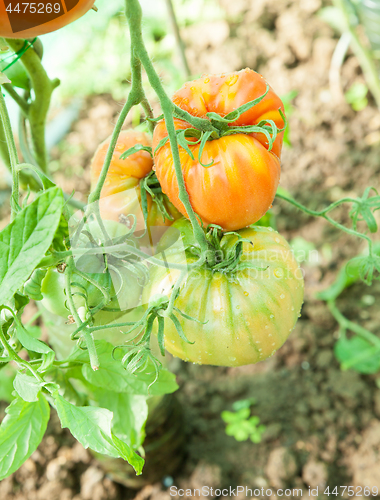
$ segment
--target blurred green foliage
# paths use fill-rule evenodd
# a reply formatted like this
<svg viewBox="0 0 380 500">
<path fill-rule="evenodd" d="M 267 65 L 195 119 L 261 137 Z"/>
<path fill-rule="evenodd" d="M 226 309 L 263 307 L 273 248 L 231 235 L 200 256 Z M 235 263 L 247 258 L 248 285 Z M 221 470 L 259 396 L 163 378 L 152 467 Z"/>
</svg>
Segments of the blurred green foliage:
<svg viewBox="0 0 380 500">
<path fill-rule="evenodd" d="M 62 99 L 93 94 L 111 93 L 114 100 L 122 100 L 126 98 L 129 87 L 130 74 L 130 40 L 124 10 L 124 0 L 96 0 L 98 12 L 90 11 L 80 19 L 58 31 L 41 37 L 45 48 L 44 63 L 50 75 L 62 79 L 62 85 L 55 94 Z M 184 83 L 185 79 L 179 61 L 175 39 L 170 26 L 165 0 L 142 0 L 142 7 L 144 12 L 143 31 L 144 39 L 149 53 L 168 93 L 171 94 Z M 216 0 L 179 0 L 174 3 L 178 23 L 181 28 L 206 19 L 220 18 L 222 14 Z M 147 96 L 154 101 L 155 97 L 150 87 L 146 85 Z"/>
<path fill-rule="evenodd" d="M 284 105 L 285 113 L 286 116 L 289 121 L 289 117 L 293 114 L 295 108 L 292 104 L 292 102 L 298 94 L 298 90 L 292 90 L 286 94 L 281 96 L 281 99 Z M 289 122 L 284 132 L 283 140 L 286 145 L 290 147 L 292 146 L 290 138 L 290 129 Z"/>
<path fill-rule="evenodd" d="M 346 101 L 350 104 L 355 111 L 359 111 L 365 108 L 368 104 L 367 94 L 368 92 L 368 87 L 363 83 L 357 83 L 359 82 L 353 84 L 345 94 Z"/>
</svg>

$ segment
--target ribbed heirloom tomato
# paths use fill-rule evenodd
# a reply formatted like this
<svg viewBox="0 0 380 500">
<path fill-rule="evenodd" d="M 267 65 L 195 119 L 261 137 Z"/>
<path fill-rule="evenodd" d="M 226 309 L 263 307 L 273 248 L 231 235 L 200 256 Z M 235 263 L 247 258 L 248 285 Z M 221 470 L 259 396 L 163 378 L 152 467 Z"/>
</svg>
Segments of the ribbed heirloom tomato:
<svg viewBox="0 0 380 500">
<path fill-rule="evenodd" d="M 227 366 L 237 366 L 254 363 L 268 358 L 285 342 L 297 321 L 303 300 L 303 279 L 301 271 L 286 240 L 271 228 L 256 226 L 238 231 L 239 236 L 249 241 L 244 242 L 241 263 L 250 266 L 233 272 L 220 272 L 204 266 L 189 271 L 180 289 L 180 293 L 174 304 L 177 308 L 198 321 L 187 319 L 175 312 L 186 336 L 193 345 L 181 339 L 173 323 L 169 319 L 165 320 L 164 336 L 166 349 L 172 354 L 187 361 L 203 364 Z M 192 234 L 191 224 L 185 220 L 175 222 L 161 240 L 161 250 L 169 250 L 163 254 L 168 263 L 190 264 L 198 259 L 191 250 L 196 243 Z M 172 287 L 179 275 L 179 270 L 155 266 L 151 269 L 150 284 L 144 289 L 143 296 L 144 303 L 157 294 L 171 295 Z M 225 252 L 236 243 L 237 236 L 232 234 L 222 236 L 220 246 Z M 183 247 L 180 238 L 174 245 L 171 237 L 175 229 L 179 230 L 182 236 Z"/>
<path fill-rule="evenodd" d="M 93 7 L 95 0 L 39 0 L 35 2 L 26 2 L 14 0 L 0 0 L 0 36 L 7 38 L 34 38 L 41 35 L 55 31 L 78 19 Z"/>
<path fill-rule="evenodd" d="M 206 142 L 200 162 L 199 157 L 200 144 L 188 145 L 195 159 L 193 160 L 183 147 L 178 148 L 186 187 L 192 207 L 206 225 L 210 223 L 219 225 L 226 230 L 240 229 L 254 223 L 261 218 L 270 207 L 275 195 L 280 176 L 280 159 L 283 137 L 283 132 L 279 132 L 270 152 L 265 134 L 255 132 L 250 134 L 242 133 L 227 135 Z M 232 74 L 206 76 L 188 83 L 173 95 L 172 102 L 195 117 L 207 118 L 206 112 L 214 112 L 224 117 L 237 108 L 263 95 L 268 87 L 262 76 L 250 69 L 246 69 Z M 164 192 L 179 211 L 186 216 L 185 208 L 180 200 L 172 153 L 169 142 L 157 150 L 154 156 L 157 176 Z M 284 110 L 281 100 L 269 86 L 269 91 L 260 102 L 240 116 L 231 126 L 257 125 L 261 120 L 273 120 L 279 130 L 285 125 L 278 109 Z M 153 138 L 153 150 L 167 135 L 166 123 L 162 121 L 156 125 Z M 174 119 L 176 130 L 189 128 L 190 124 L 178 119 Z M 212 162 L 212 166 L 204 167 Z"/>
<path fill-rule="evenodd" d="M 123 159 L 119 159 L 122 153 L 136 145 L 151 146 L 151 140 L 148 134 L 132 130 L 125 130 L 120 133 L 102 191 L 99 206 L 101 215 L 103 219 L 119 221 L 121 215 L 135 214 L 137 221 L 137 229 L 143 229 L 145 225 L 141 205 L 141 199 L 139 183 L 141 179 L 148 175 L 153 167 L 153 161 L 151 156 L 147 151 L 141 150 Z M 91 185 L 94 189 L 102 169 L 111 138 L 110 136 L 99 146 L 91 163 Z M 171 225 L 173 221 L 169 219 L 164 219 L 157 206 L 157 205 L 147 193 L 148 213 L 148 226 L 156 226 Z M 177 219 L 180 215 L 165 195 L 164 203 L 167 213 Z"/>
</svg>

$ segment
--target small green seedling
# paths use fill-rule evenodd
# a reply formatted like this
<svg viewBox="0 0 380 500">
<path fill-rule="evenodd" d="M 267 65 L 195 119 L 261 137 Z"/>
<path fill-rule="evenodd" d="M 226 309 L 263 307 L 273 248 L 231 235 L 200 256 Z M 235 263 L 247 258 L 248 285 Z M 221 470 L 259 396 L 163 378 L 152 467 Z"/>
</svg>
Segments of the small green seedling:
<svg viewBox="0 0 380 500">
<path fill-rule="evenodd" d="M 256 416 L 250 416 L 250 406 L 256 403 L 253 398 L 237 401 L 233 405 L 234 412 L 224 411 L 221 413 L 221 417 L 227 425 L 225 431 L 227 435 L 232 436 L 238 441 L 245 441 L 249 439 L 254 443 L 261 443 L 262 435 L 266 428 L 264 425 L 259 425 L 260 421 L 260 418 Z"/>
</svg>

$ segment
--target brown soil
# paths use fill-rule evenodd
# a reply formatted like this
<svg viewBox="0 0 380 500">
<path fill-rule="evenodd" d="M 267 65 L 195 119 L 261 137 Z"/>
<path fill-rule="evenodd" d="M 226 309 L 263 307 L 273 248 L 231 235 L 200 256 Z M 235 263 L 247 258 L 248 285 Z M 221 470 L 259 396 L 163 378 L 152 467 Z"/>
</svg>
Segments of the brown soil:
<svg viewBox="0 0 380 500">
<path fill-rule="evenodd" d="M 272 358 L 257 365 L 226 369 L 174 362 L 180 386 L 178 396 L 185 416 L 186 460 L 174 479 L 174 485 L 183 488 L 246 486 L 250 488 L 300 488 L 307 499 L 309 486 L 323 492 L 326 487 L 345 486 L 380 487 L 380 395 L 375 376 L 360 375 L 353 371 L 341 371 L 333 353 L 334 343 L 338 337 L 338 327 L 324 304 L 315 299 L 315 292 L 331 283 L 337 268 L 363 248 L 360 242 L 338 232 L 324 221 L 307 218 L 279 201 L 274 206 L 279 230 L 289 239 L 299 235 L 315 244 L 321 259 L 317 266 L 305 265 L 306 299 L 301 318 L 288 341 Z M 360 196 L 368 185 L 380 186 L 380 116 L 373 102 L 360 112 L 354 112 L 345 101 L 342 93 L 329 87 L 328 72 L 337 37 L 317 16 L 321 1 L 220 0 L 226 19 L 202 25 L 195 25 L 184 29 L 190 65 L 194 72 L 224 72 L 248 66 L 262 73 L 280 95 L 293 90 L 299 91 L 290 120 L 292 147 L 284 149 L 282 184 L 301 202 L 312 208 L 321 207 L 343 196 Z M 93 460 L 52 417 L 47 436 L 38 450 L 16 474 L 0 483 L 0 500 L 105 500 L 133 498 L 137 500 L 169 500 L 169 493 L 162 483 L 150 485 L 137 492 L 113 483 Z M 106 95 L 88 99 L 79 119 L 54 155 L 61 163 L 55 179 L 69 192 L 73 187 L 85 194 L 89 184 L 88 163 L 98 143 L 108 135 L 120 106 Z M 235 401 L 253 396 L 257 402 L 252 411 L 267 427 L 261 443 L 239 442 L 225 434 L 225 426 L 219 414 Z M 380 287 L 378 283 L 369 289 L 364 285 L 356 285 L 342 295 L 338 305 L 346 315 L 375 333 L 380 330 L 380 311 L 377 305 L 363 306 L 361 299 L 366 293 L 379 297 Z M 356 58 L 349 52 L 342 68 L 341 78 L 344 92 L 355 82 L 362 82 L 363 78 Z M 334 215 L 343 222 L 348 221 L 347 210 L 341 209 Z M 167 474 L 162 463 L 162 478 Z"/>
</svg>

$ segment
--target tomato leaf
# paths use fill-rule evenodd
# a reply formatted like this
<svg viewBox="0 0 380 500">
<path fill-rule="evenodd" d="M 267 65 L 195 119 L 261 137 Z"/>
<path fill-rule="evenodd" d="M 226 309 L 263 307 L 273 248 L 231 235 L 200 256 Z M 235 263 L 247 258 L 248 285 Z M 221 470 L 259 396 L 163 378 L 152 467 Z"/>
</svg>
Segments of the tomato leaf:
<svg viewBox="0 0 380 500">
<path fill-rule="evenodd" d="M 14 388 L 21 399 L 28 402 L 33 402 L 38 401 L 38 396 L 41 389 L 41 385 L 36 378 L 31 375 L 27 373 L 18 372 L 15 379 L 13 384 Z"/>
<path fill-rule="evenodd" d="M 26 281 L 50 246 L 53 240 L 61 215 L 64 202 L 62 191 L 57 188 L 52 188 L 39 195 L 33 202 L 18 213 L 16 217 L 0 234 L 0 305 L 10 300 L 18 288 Z"/>
<path fill-rule="evenodd" d="M 342 364 L 342 369 L 352 368 L 360 373 L 367 374 L 373 374 L 380 370 L 380 350 L 378 346 L 374 346 L 363 338 L 357 335 L 349 339 L 342 337 L 337 341 L 334 347 L 334 351 L 337 358 Z"/>
<path fill-rule="evenodd" d="M 165 369 L 161 369 L 157 380 L 152 384 L 156 377 L 156 374 L 149 366 L 145 371 L 139 372 L 138 376 L 128 373 L 120 361 L 112 356 L 114 349 L 114 345 L 102 340 L 97 340 L 95 344 L 100 364 L 98 371 L 93 371 L 89 363 L 89 356 L 87 350 L 81 350 L 77 346 L 73 352 L 66 361 L 80 361 L 84 362 L 81 373 L 86 381 L 96 387 L 109 390 L 111 387 L 114 392 L 145 396 L 160 395 L 166 394 L 174 392 L 178 389 L 175 379 L 175 375 Z"/>
<path fill-rule="evenodd" d="M 46 190 L 50 188 L 53 188 L 57 185 L 38 168 L 31 164 L 27 163 L 17 166 L 20 171 L 25 169 L 29 169 L 33 171 L 39 178 L 42 184 L 44 190 Z"/>
<path fill-rule="evenodd" d="M 6 410 L 7 415 L 2 422 L 0 428 L 0 481 L 18 469 L 30 456 L 37 448 L 41 441 L 46 430 L 50 414 L 50 408 L 44 396 L 40 396 L 37 402 L 26 402 L 19 398 L 15 399 Z"/>
<path fill-rule="evenodd" d="M 54 353 L 50 347 L 46 343 L 42 342 L 30 335 L 28 331 L 23 327 L 23 325 L 17 322 L 16 325 L 16 331 L 17 337 L 20 342 L 24 348 L 30 351 L 43 354 Z"/>
<path fill-rule="evenodd" d="M 137 474 L 141 474 L 142 468 L 144 464 L 144 460 L 134 452 L 128 445 L 112 434 L 111 428 L 112 412 L 104 408 L 86 407 L 78 407 L 71 404 L 58 394 L 55 397 L 57 411 L 63 428 L 68 428 L 75 438 L 81 443 L 84 448 L 90 448 L 98 453 L 105 454 L 115 458 L 122 458 L 130 463 L 135 470 Z"/>
<path fill-rule="evenodd" d="M 119 393 L 99 388 L 94 391 L 94 398 L 100 406 L 113 412 L 112 431 L 124 442 L 134 449 L 138 448 L 143 442 L 145 435 L 144 429 L 148 414 L 147 398 L 144 396 L 137 396 L 124 393 Z"/>
<path fill-rule="evenodd" d="M 28 281 L 24 284 L 24 293 L 30 298 L 36 301 L 42 300 L 43 296 L 41 292 L 42 282 L 47 272 L 47 269 L 36 269 L 32 274 Z"/>
<path fill-rule="evenodd" d="M 143 380 L 147 388 L 146 394 L 150 396 L 158 396 L 172 393 L 178 390 L 178 386 L 175 375 L 169 371 L 165 369 L 160 369 L 157 380 L 154 382 L 156 377 L 156 373 L 151 371 L 144 373 L 140 372 L 138 376 L 139 380 Z"/>
</svg>

